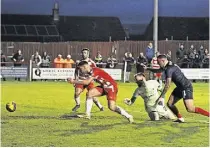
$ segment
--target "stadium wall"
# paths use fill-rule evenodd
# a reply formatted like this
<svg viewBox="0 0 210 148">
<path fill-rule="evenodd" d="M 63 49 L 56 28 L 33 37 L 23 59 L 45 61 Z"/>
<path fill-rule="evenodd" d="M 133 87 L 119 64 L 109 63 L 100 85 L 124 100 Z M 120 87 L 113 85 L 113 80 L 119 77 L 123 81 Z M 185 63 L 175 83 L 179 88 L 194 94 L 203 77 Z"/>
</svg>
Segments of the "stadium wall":
<svg viewBox="0 0 210 148">
<path fill-rule="evenodd" d="M 67 54 L 71 54 L 73 59 L 76 60 L 76 59 L 80 59 L 80 52 L 82 48 L 89 48 L 91 52 L 91 57 L 94 58 L 94 57 L 97 53 L 97 51 L 100 51 L 103 58 L 105 60 L 111 55 L 116 52 L 116 58 L 120 61 L 122 61 L 123 56 L 124 58 L 124 53 L 128 51 L 132 53 L 135 58 L 138 56 L 141 51 L 145 54 L 145 50 L 149 42 L 153 42 L 151 41 L 126 41 L 104 42 L 79 42 L 75 41 L 73 42 L 52 42 L 48 43 L 22 42 L 1 42 L 1 47 L 4 54 L 8 56 L 13 54 L 14 53 L 19 49 L 21 49 L 25 59 L 25 61 L 29 61 L 32 55 L 38 50 L 41 56 L 43 51 L 45 51 L 50 55 L 52 60 L 59 54 L 63 54 L 63 58 L 66 58 Z M 183 41 L 174 40 L 170 41 L 158 41 L 158 48 L 161 54 L 167 53 L 168 49 L 172 51 L 172 60 L 175 61 L 176 57 L 176 52 L 179 47 L 180 44 L 184 44 L 185 49 L 189 49 L 191 44 L 193 44 L 196 49 L 199 49 L 200 45 L 201 45 L 205 46 L 203 47 L 209 49 L 209 41 L 206 40 L 202 41 Z"/>
</svg>

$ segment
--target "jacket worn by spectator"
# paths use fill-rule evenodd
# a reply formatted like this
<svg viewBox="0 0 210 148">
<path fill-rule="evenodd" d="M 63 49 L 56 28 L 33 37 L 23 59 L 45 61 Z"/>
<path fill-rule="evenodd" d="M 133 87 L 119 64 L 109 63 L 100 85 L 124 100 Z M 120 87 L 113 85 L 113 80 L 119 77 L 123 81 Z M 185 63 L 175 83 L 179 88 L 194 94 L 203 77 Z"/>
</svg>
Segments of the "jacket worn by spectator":
<svg viewBox="0 0 210 148">
<path fill-rule="evenodd" d="M 64 58 L 63 60 L 62 55 L 59 54 L 57 58 L 54 59 L 54 67 L 57 68 L 63 68 L 64 64 Z"/>
<path fill-rule="evenodd" d="M 64 68 L 72 68 L 72 64 L 74 64 L 75 63 L 73 59 L 71 59 L 71 55 L 67 55 L 67 59 L 64 60 Z"/>
<path fill-rule="evenodd" d="M 98 53 L 96 57 L 95 55 L 95 62 L 97 67 L 102 68 L 104 66 L 100 63 L 103 63 L 103 59 L 101 54 Z"/>
<path fill-rule="evenodd" d="M 210 55 L 206 54 L 205 53 L 204 58 L 202 61 L 203 66 L 201 67 L 205 68 L 209 68 L 209 65 Z"/>
<path fill-rule="evenodd" d="M 50 67 L 50 64 L 51 60 L 49 54 L 48 56 L 46 52 L 43 52 L 42 58 L 41 67 L 46 68 Z"/>
<path fill-rule="evenodd" d="M 34 56 L 33 54 L 31 59 L 33 63 L 33 67 L 39 67 L 41 65 L 42 61 L 41 57 L 37 52 Z"/>
<path fill-rule="evenodd" d="M 204 58 L 205 52 L 203 51 L 205 51 L 203 47 L 202 45 L 198 51 L 199 56 L 202 61 Z"/>
<path fill-rule="evenodd" d="M 183 56 L 185 57 L 180 61 L 180 67 L 183 68 L 189 68 L 189 65 L 191 61 L 190 58 L 189 60 L 187 55 Z"/>
<path fill-rule="evenodd" d="M 137 59 L 136 61 L 136 65 L 137 73 L 142 72 L 144 72 L 144 69 L 142 65 L 141 64 L 147 65 L 147 61 L 146 57 L 140 55 Z"/>
<path fill-rule="evenodd" d="M 125 62 L 127 62 L 126 72 L 131 72 L 132 70 L 132 65 L 134 64 L 135 60 L 133 57 L 125 57 L 124 59 L 124 63 L 123 70 L 125 66 Z"/>
<path fill-rule="evenodd" d="M 154 56 L 155 52 L 152 46 L 151 45 L 147 47 L 146 50 L 146 57 L 149 63 L 150 63 L 152 59 Z"/>
<path fill-rule="evenodd" d="M 112 57 L 112 56 L 108 58 L 107 61 L 106 68 L 115 68 L 118 62 L 117 61 L 114 57 Z"/>
<path fill-rule="evenodd" d="M 2 53 L 1 54 L 1 65 L 2 67 L 6 66 L 6 62 L 5 64 L 6 60 L 6 56 Z"/>
<path fill-rule="evenodd" d="M 23 55 L 18 53 L 17 53 L 15 54 L 14 54 L 13 58 L 12 58 L 14 62 L 14 66 L 21 66 L 23 61 L 24 61 Z"/>
<path fill-rule="evenodd" d="M 196 54 L 195 57 L 195 59 L 193 59 L 193 63 L 192 68 L 201 68 L 201 59 L 200 59 L 198 54 Z"/>
<path fill-rule="evenodd" d="M 186 55 L 186 52 L 184 48 L 179 48 L 176 53 L 176 57 L 179 61 L 180 58 L 180 60 L 184 58 L 184 55 Z"/>
</svg>

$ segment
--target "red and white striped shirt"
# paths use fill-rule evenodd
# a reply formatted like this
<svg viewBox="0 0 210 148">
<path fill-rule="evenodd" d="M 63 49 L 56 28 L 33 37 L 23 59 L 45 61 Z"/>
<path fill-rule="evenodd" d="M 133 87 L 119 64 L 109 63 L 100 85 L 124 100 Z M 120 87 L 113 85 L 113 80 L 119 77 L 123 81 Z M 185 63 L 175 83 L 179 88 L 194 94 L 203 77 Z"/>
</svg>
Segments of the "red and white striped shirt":
<svg viewBox="0 0 210 148">
<path fill-rule="evenodd" d="M 80 79 L 80 80 L 84 80 L 89 78 L 90 76 L 91 75 L 81 73 L 77 68 L 76 70 L 75 74 L 76 72 L 76 77 Z M 89 58 L 85 60 L 81 59 L 80 62 L 83 61 L 89 62 L 88 63 L 92 68 L 94 67 L 97 67 L 95 63 L 92 59 Z"/>
<path fill-rule="evenodd" d="M 153 57 L 152 61 L 151 62 L 152 68 L 157 69 L 161 68 L 160 67 L 157 60 L 157 57 Z"/>
</svg>

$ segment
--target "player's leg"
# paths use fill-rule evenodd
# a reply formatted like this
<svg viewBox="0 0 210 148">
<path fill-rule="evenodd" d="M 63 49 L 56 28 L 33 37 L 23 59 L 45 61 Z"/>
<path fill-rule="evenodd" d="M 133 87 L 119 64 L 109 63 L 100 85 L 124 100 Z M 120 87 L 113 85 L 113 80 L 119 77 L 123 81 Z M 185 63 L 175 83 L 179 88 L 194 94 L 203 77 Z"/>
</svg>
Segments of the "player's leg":
<svg viewBox="0 0 210 148">
<path fill-rule="evenodd" d="M 131 123 L 135 122 L 133 120 L 133 116 L 128 113 L 122 108 L 116 105 L 116 102 L 113 100 L 108 100 L 108 106 L 110 110 L 119 114 L 125 117 L 129 120 L 130 124 Z"/>
<path fill-rule="evenodd" d="M 94 97 L 98 97 L 103 95 L 103 88 L 99 87 L 96 87 L 91 89 L 87 92 L 86 105 L 86 114 L 87 118 L 89 118 L 90 120 L 91 111 L 93 103 L 93 99 Z"/>
<path fill-rule="evenodd" d="M 133 116 L 129 114 L 123 109 L 120 107 L 116 105 L 117 93 L 118 89 L 117 91 L 117 88 L 113 87 L 112 89 L 110 88 L 105 90 L 106 92 L 108 102 L 108 106 L 110 110 L 119 114 L 120 114 L 128 119 L 131 124 L 133 121 Z"/>
<path fill-rule="evenodd" d="M 93 97 L 93 101 L 100 110 L 101 111 L 105 110 L 104 109 L 100 102 L 99 101 L 96 97 Z M 90 89 L 94 88 L 94 84 L 92 83 L 90 83 L 87 87 L 88 92 Z"/>
<path fill-rule="evenodd" d="M 76 105 L 75 106 L 75 107 L 71 110 L 75 112 L 76 111 L 80 108 L 80 95 L 83 91 L 83 85 L 76 85 L 75 88 L 75 92 L 74 97 Z"/>
<path fill-rule="evenodd" d="M 153 112 L 149 112 L 148 115 L 150 117 L 151 121 L 156 121 L 160 120 L 160 116 L 159 116 L 158 112 L 154 111 Z"/>
<path fill-rule="evenodd" d="M 100 111 L 104 111 L 104 109 L 99 100 L 95 97 L 94 96 L 93 101 L 95 104 L 100 110 Z"/>
<path fill-rule="evenodd" d="M 176 87 L 173 91 L 169 98 L 168 102 L 167 103 L 168 108 L 172 111 L 174 115 L 176 115 L 178 119 L 177 121 L 184 122 L 184 119 L 183 119 L 181 114 L 179 112 L 176 106 L 174 105 L 182 98 L 182 94 L 181 90 L 178 90 L 180 89 Z"/>
<path fill-rule="evenodd" d="M 208 111 L 207 111 L 199 107 L 195 107 L 194 105 L 193 96 L 193 89 L 191 88 L 184 90 L 183 93 L 184 100 L 183 100 L 187 111 L 191 113 L 195 113 L 200 114 L 206 116 L 208 116 L 209 118 L 210 114 Z"/>
<path fill-rule="evenodd" d="M 162 119 L 176 119 L 176 118 L 172 112 L 173 111 L 170 111 L 164 104 L 162 105 L 157 105 L 156 110 L 157 108 L 157 112 L 161 120 Z"/>
</svg>

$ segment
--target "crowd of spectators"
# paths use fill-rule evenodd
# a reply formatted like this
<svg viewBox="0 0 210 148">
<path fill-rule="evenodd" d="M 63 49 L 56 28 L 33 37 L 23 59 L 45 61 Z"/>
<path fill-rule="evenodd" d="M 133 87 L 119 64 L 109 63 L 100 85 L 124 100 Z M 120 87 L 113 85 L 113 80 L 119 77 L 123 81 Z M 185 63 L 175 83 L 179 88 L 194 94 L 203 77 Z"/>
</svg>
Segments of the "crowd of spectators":
<svg viewBox="0 0 210 148">
<path fill-rule="evenodd" d="M 203 49 L 205 48 L 201 45 L 199 49 L 195 49 L 193 45 L 191 45 L 189 49 L 185 49 L 184 45 L 180 45 L 180 47 L 176 52 L 176 56 L 177 60 L 176 63 L 182 68 L 209 68 L 209 54 L 208 49 Z"/>
<path fill-rule="evenodd" d="M 183 44 L 182 43 L 176 51 L 176 61 L 172 61 L 174 62 L 182 68 L 209 68 L 209 57 L 208 49 L 205 48 L 201 45 L 199 49 L 195 49 L 194 45 L 191 45 L 189 49 L 185 48 Z M 152 59 L 154 58 L 156 54 L 152 43 L 149 43 L 147 47 L 146 46 L 145 54 L 142 52 L 139 53 L 139 56 L 135 59 L 132 54 L 131 52 L 126 52 L 122 60 L 123 62 L 121 68 L 124 70 L 126 64 L 125 78 L 126 82 L 129 82 L 130 74 L 131 71 L 135 64 L 137 74 L 138 72 L 144 72 L 144 69 L 142 65 L 147 65 L 151 66 Z M 46 68 L 50 67 L 59 68 L 72 68 L 75 63 L 76 62 L 72 59 L 70 54 L 68 54 L 65 59 L 60 53 L 54 60 L 51 60 L 51 56 L 46 53 L 48 52 L 43 52 L 41 56 L 37 50 L 31 57 L 31 59 L 33 67 L 38 68 Z M 104 68 L 116 68 L 119 63 L 120 62 L 116 59 L 115 54 L 111 53 L 109 57 L 108 57 L 106 61 L 101 54 L 99 50 L 93 59 L 96 63 L 97 67 Z M 20 49 L 14 54 L 12 55 L 10 59 L 14 63 L 14 67 L 20 67 L 24 61 L 24 58 Z M 1 65 L 2 67 L 6 66 L 7 58 L 1 50 Z M 168 50 L 167 53 L 160 53 L 162 54 L 166 54 L 168 60 L 172 60 L 172 54 L 171 50 Z M 16 78 L 14 79 L 20 81 L 20 78 Z M 4 81 L 7 79 L 3 77 L 2 80 Z"/>
</svg>

